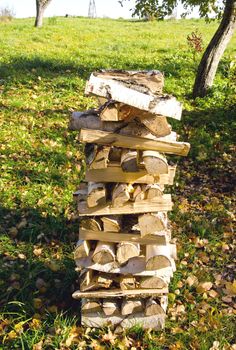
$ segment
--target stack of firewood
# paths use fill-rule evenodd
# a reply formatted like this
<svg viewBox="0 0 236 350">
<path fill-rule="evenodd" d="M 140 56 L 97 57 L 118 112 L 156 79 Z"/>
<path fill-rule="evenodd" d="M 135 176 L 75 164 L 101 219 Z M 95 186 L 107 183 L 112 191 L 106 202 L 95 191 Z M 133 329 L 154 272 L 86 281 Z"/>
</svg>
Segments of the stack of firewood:
<svg viewBox="0 0 236 350">
<path fill-rule="evenodd" d="M 159 329 L 164 326 L 167 303 L 168 285 L 175 269 L 176 249 L 171 232 L 171 226 L 166 213 L 172 209 L 171 194 L 164 194 L 165 185 L 172 185 L 177 167 L 170 164 L 170 160 L 165 157 L 172 154 L 186 156 L 190 147 L 188 143 L 176 142 L 177 136 L 167 121 L 167 117 L 181 119 L 182 106 L 174 97 L 162 94 L 164 80 L 163 75 L 157 71 L 142 72 L 118 71 L 100 71 L 91 75 L 86 87 L 86 94 L 97 95 L 100 108 L 81 113 L 73 112 L 70 122 L 70 129 L 79 131 L 79 140 L 85 143 L 85 152 L 87 168 L 84 182 L 74 194 L 77 204 L 80 220 L 79 240 L 74 254 L 77 268 L 80 273 L 80 290 L 73 294 L 74 298 L 81 299 L 82 325 L 100 327 L 108 322 L 126 328 L 138 323 L 145 328 Z"/>
</svg>

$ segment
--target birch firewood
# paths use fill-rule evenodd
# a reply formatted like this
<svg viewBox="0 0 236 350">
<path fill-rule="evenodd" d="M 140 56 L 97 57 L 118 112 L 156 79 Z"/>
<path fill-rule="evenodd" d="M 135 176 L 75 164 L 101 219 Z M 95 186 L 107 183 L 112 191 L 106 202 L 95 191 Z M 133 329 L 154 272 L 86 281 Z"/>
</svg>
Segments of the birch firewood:
<svg viewBox="0 0 236 350">
<path fill-rule="evenodd" d="M 147 185 L 145 190 L 146 194 L 145 198 L 151 200 L 156 198 L 157 197 L 161 197 L 163 194 L 163 187 L 161 185 L 157 184 L 152 184 L 154 185 Z"/>
<path fill-rule="evenodd" d="M 87 204 L 89 208 L 94 207 L 98 205 L 102 205 L 106 204 L 106 188 L 104 183 L 99 183 L 89 182 L 88 185 L 88 189 Z"/>
<path fill-rule="evenodd" d="M 119 311 L 119 306 L 118 302 L 114 300 L 111 300 L 107 299 L 109 300 L 104 300 L 102 305 L 103 311 L 106 316 L 109 316 L 121 313 Z"/>
<path fill-rule="evenodd" d="M 163 155 L 156 151 L 143 151 L 143 158 L 144 166 L 148 174 L 154 175 L 163 174 L 168 174 L 168 164 L 166 159 Z"/>
<path fill-rule="evenodd" d="M 128 300 L 124 299 L 122 302 L 121 309 L 121 314 L 124 316 L 132 314 L 135 314 L 140 312 L 144 309 L 143 308 L 142 300 L 134 300 L 136 299 Z"/>
<path fill-rule="evenodd" d="M 74 260 L 84 258 L 88 256 L 90 251 L 90 242 L 88 241 L 79 240 L 78 243 L 74 253 Z"/>
<path fill-rule="evenodd" d="M 139 169 L 138 164 L 138 152 L 134 150 L 126 149 L 125 148 L 122 152 L 121 157 L 121 166 L 123 171 L 128 172 L 138 172 Z"/>
<path fill-rule="evenodd" d="M 95 148 L 94 153 L 95 154 L 90 156 L 89 168 L 92 169 L 102 169 L 107 168 L 109 160 L 109 155 L 111 147 L 109 146 L 100 146 L 96 147 Z"/>
<path fill-rule="evenodd" d="M 124 290 L 131 289 L 131 290 L 136 288 L 136 280 L 134 276 L 130 275 L 120 275 L 120 286 L 121 290 Z"/>
<path fill-rule="evenodd" d="M 98 312 L 101 312 L 102 310 L 102 308 L 100 302 L 98 300 L 86 299 L 83 298 L 82 301 L 81 309 L 83 314 Z"/>
<path fill-rule="evenodd" d="M 145 125 L 154 135 L 158 137 L 162 137 L 170 134 L 172 129 L 170 124 L 168 124 L 166 116 L 154 115 L 147 113 L 143 113 L 138 116 L 138 117 L 141 123 Z"/>
<path fill-rule="evenodd" d="M 121 265 L 125 264 L 131 258 L 139 256 L 140 252 L 140 245 L 137 243 L 127 242 L 123 242 L 118 244 L 117 249 L 116 255 L 118 263 Z"/>
<path fill-rule="evenodd" d="M 166 267 L 170 267 L 172 266 L 171 261 L 170 250 L 170 246 L 168 245 L 147 245 L 146 248 L 146 269 L 149 270 L 156 270 L 161 269 Z"/>
<path fill-rule="evenodd" d="M 158 301 L 155 300 L 151 298 L 149 298 L 146 300 L 145 307 L 145 316 L 150 316 L 160 314 L 165 314 L 165 312 L 158 302 Z"/>
<path fill-rule="evenodd" d="M 159 233 L 157 232 L 163 231 L 167 229 L 167 216 L 166 214 L 162 212 L 157 212 L 159 213 L 148 213 L 143 215 L 139 215 L 138 220 L 140 231 L 142 237 L 153 234 L 154 235 Z"/>
<path fill-rule="evenodd" d="M 133 189 L 132 185 L 125 184 L 121 183 L 116 185 L 112 193 L 112 206 L 115 207 L 119 207 L 121 206 L 130 200 L 130 194 L 133 190 Z"/>
<path fill-rule="evenodd" d="M 91 218 L 87 219 L 81 220 L 80 225 L 80 229 L 95 231 L 101 231 L 101 226 L 98 220 L 99 219 L 94 219 Z"/>
<path fill-rule="evenodd" d="M 109 275 L 103 273 L 97 274 L 95 274 L 93 270 L 86 270 L 80 277 L 80 290 L 83 292 L 95 290 L 103 288 L 108 289 L 112 285 L 113 281 L 114 280 L 110 278 Z"/>
<path fill-rule="evenodd" d="M 142 277 L 140 281 L 140 288 L 145 289 L 150 289 L 167 288 L 168 286 L 168 284 L 166 280 L 160 277 L 156 276 L 150 276 L 146 277 Z"/>
<path fill-rule="evenodd" d="M 160 305 L 164 311 L 165 312 L 167 311 L 168 303 L 168 296 L 166 295 L 164 295 L 159 298 Z"/>
<path fill-rule="evenodd" d="M 103 231 L 108 232 L 119 232 L 121 231 L 122 217 L 123 216 L 113 215 L 114 216 L 110 215 L 112 216 L 102 217 L 101 219 L 103 223 Z"/>
<path fill-rule="evenodd" d="M 93 254 L 92 259 L 94 262 L 99 264 L 104 265 L 115 261 L 115 243 L 105 242 L 98 241 L 98 242 Z"/>
</svg>

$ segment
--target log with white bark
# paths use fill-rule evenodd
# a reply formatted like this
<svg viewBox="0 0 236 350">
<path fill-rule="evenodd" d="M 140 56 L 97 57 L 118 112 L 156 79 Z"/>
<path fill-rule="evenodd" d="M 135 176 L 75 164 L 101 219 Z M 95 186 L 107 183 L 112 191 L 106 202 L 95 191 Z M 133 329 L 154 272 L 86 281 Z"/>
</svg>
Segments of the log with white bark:
<svg viewBox="0 0 236 350">
<path fill-rule="evenodd" d="M 121 314 L 125 316 L 128 315 L 137 313 L 142 311 L 143 309 L 143 305 L 142 300 L 134 300 L 136 299 L 128 300 L 124 299 L 122 302 L 121 309 Z"/>
<path fill-rule="evenodd" d="M 88 189 L 87 204 L 89 208 L 92 208 L 97 206 L 98 205 L 104 205 L 106 202 L 106 188 L 104 183 L 100 183 L 90 182 L 88 184 Z"/>
<path fill-rule="evenodd" d="M 145 189 L 146 196 L 145 197 L 148 201 L 148 199 L 151 200 L 156 198 L 157 197 L 161 197 L 163 194 L 163 186 L 162 186 L 158 184 L 153 184 L 151 185 L 147 185 Z"/>
<path fill-rule="evenodd" d="M 141 92 L 125 86 L 121 83 L 117 81 L 102 78 L 93 74 L 92 73 L 89 80 L 86 85 L 85 93 L 100 96 L 120 102 L 154 114 L 156 114 L 180 120 L 182 112 L 182 107 L 181 103 L 176 100 L 176 98 L 167 95 L 157 96 L 151 93 L 147 93 Z"/>
<path fill-rule="evenodd" d="M 74 252 L 74 259 L 79 259 L 83 258 L 88 257 L 90 250 L 90 243 L 89 241 L 79 240 L 77 244 L 76 248 Z"/>
<path fill-rule="evenodd" d="M 120 313 L 119 309 L 119 305 L 117 301 L 108 299 L 103 301 L 102 306 L 103 311 L 106 316 L 117 315 Z"/>
<path fill-rule="evenodd" d="M 171 267 L 172 265 L 170 249 L 170 245 L 147 245 L 146 248 L 146 269 L 149 270 L 154 270 L 161 269 L 167 267 Z"/>
<path fill-rule="evenodd" d="M 121 230 L 122 220 L 122 216 L 115 215 L 113 216 L 102 217 L 101 219 L 103 223 L 103 231 L 108 232 L 120 232 Z"/>
<path fill-rule="evenodd" d="M 126 242 L 121 242 L 123 243 L 119 243 L 117 247 L 116 257 L 119 264 L 122 265 L 127 263 L 130 258 L 136 257 L 140 255 L 140 246 L 138 243 Z"/>
<path fill-rule="evenodd" d="M 168 287 L 168 284 L 167 279 L 162 278 L 157 276 L 151 276 L 149 277 L 142 277 L 140 281 L 140 288 L 148 289 L 166 288 Z"/>
<path fill-rule="evenodd" d="M 159 233 L 157 232 L 162 232 L 166 230 L 167 228 L 167 217 L 166 213 L 160 212 L 156 213 L 147 213 L 138 217 L 138 221 L 141 235 L 143 237 L 147 235 L 154 235 Z"/>
<path fill-rule="evenodd" d="M 115 207 L 119 207 L 121 206 L 130 200 L 133 189 L 132 185 L 126 184 L 117 184 L 114 189 L 112 193 L 112 206 Z"/>
<path fill-rule="evenodd" d="M 134 289 L 136 288 L 136 280 L 134 276 L 130 275 L 120 275 L 120 286 L 121 290 Z"/>
<path fill-rule="evenodd" d="M 101 312 L 102 310 L 101 304 L 98 300 L 86 299 L 83 298 L 82 301 L 81 309 L 83 314 L 98 312 Z"/>
<path fill-rule="evenodd" d="M 115 261 L 115 244 L 113 243 L 107 242 L 103 242 L 99 241 L 93 253 L 92 260 L 96 263 L 103 265 L 110 263 Z"/>
<path fill-rule="evenodd" d="M 121 158 L 121 167 L 124 172 L 135 172 L 139 171 L 138 158 L 138 152 L 135 150 L 125 149 L 122 151 Z"/>
<path fill-rule="evenodd" d="M 163 174 L 167 174 L 168 172 L 168 164 L 165 156 L 156 151 L 152 151 L 146 150 L 148 151 L 143 151 L 142 158 L 143 158 L 144 166 L 148 174 L 154 175 Z"/>
<path fill-rule="evenodd" d="M 80 225 L 80 230 L 84 230 L 97 231 L 101 231 L 101 227 L 100 222 L 96 219 L 89 218 L 87 219 L 81 220 Z"/>
<path fill-rule="evenodd" d="M 134 186 L 134 191 L 132 196 L 132 200 L 135 202 L 139 202 L 144 200 L 145 198 L 145 190 L 144 190 L 146 186 L 144 185 L 139 185 L 139 184 Z"/>
<path fill-rule="evenodd" d="M 158 301 L 151 298 L 148 298 L 145 303 L 145 316 L 149 316 L 161 314 L 165 315 L 165 312 L 161 306 Z"/>
<path fill-rule="evenodd" d="M 167 311 L 168 303 L 168 296 L 166 295 L 164 295 L 159 298 L 160 305 L 164 311 L 165 312 Z"/>
<path fill-rule="evenodd" d="M 155 70 L 136 71 L 120 70 L 116 70 L 112 69 L 106 70 L 102 69 L 93 73 L 94 76 L 101 78 L 105 80 L 110 80 L 118 82 L 122 85 L 133 89 L 139 91 L 146 93 L 161 94 L 164 84 L 164 78 L 163 74 L 159 71 Z"/>
</svg>

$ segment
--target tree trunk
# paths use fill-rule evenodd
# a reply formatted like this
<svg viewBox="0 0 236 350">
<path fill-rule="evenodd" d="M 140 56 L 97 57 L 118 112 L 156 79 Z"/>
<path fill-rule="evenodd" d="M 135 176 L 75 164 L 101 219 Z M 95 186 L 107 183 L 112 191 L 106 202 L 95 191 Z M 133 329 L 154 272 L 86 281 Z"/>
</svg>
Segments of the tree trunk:
<svg viewBox="0 0 236 350">
<path fill-rule="evenodd" d="M 193 89 L 193 97 L 204 97 L 206 94 L 208 89 L 212 86 L 213 82 L 219 62 L 233 34 L 236 27 L 236 0 L 226 0 L 225 8 L 221 22 L 217 30 L 204 53 L 200 63 L 198 69 Z"/>
<path fill-rule="evenodd" d="M 36 0 L 36 12 L 35 27 L 42 27 L 43 22 L 43 18 L 45 10 L 51 1 L 52 0 Z"/>
</svg>

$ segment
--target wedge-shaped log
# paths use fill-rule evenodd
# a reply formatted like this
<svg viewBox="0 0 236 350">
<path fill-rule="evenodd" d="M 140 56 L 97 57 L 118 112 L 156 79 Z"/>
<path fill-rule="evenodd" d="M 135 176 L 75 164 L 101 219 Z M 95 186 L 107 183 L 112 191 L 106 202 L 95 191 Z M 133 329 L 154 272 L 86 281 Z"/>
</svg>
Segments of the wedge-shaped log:
<svg viewBox="0 0 236 350">
<path fill-rule="evenodd" d="M 106 241 L 115 243 L 126 242 L 132 242 L 142 244 L 142 245 L 151 244 L 157 245 L 158 244 L 164 245 L 165 244 L 170 241 L 170 231 L 165 231 L 161 232 L 160 231 L 158 235 L 146 235 L 142 237 L 141 236 L 138 232 L 129 233 L 115 232 L 106 232 L 91 230 L 81 229 L 79 235 L 80 239 L 87 240 L 95 240 Z"/>
<path fill-rule="evenodd" d="M 79 259 L 84 258 L 88 256 L 90 251 L 90 242 L 85 240 L 79 240 L 76 247 L 74 254 L 74 259 Z"/>
<path fill-rule="evenodd" d="M 168 164 L 165 156 L 156 151 L 143 151 L 142 157 L 143 157 L 144 166 L 148 174 L 153 175 L 163 174 L 167 174 L 168 172 Z"/>
<path fill-rule="evenodd" d="M 93 254 L 92 259 L 94 262 L 103 265 L 113 262 L 115 259 L 115 245 L 114 243 L 106 242 L 102 242 L 100 241 L 98 242 Z"/>
<path fill-rule="evenodd" d="M 79 135 L 79 139 L 81 142 L 94 143 L 105 145 L 112 145 L 118 147 L 135 149 L 140 150 L 150 150 L 162 152 L 170 154 L 174 154 L 182 156 L 186 156 L 189 152 L 190 146 L 188 143 L 182 142 L 169 141 L 157 140 L 152 140 L 147 138 L 131 136 L 127 136 L 109 132 L 97 130 L 81 129 Z"/>
<path fill-rule="evenodd" d="M 135 202 L 139 202 L 139 201 L 156 199 L 158 197 L 162 197 L 163 193 L 163 188 L 161 185 L 157 184 L 150 184 L 148 185 L 138 185 L 134 186 L 133 198 L 132 198 Z"/>
<path fill-rule="evenodd" d="M 135 203 L 129 202 L 125 203 L 122 207 L 113 207 L 110 202 L 104 206 L 100 206 L 93 208 L 88 208 L 86 202 L 82 203 L 78 203 L 78 208 L 79 216 L 84 216 L 105 215 L 109 215 L 132 214 L 136 214 L 148 212 L 168 211 L 172 209 L 171 195 L 165 194 L 161 197 L 156 197 L 156 199 L 151 201 L 149 200 L 144 200 L 140 202 L 133 202 Z"/>
<path fill-rule="evenodd" d="M 112 80 L 118 82 L 122 85 L 133 89 L 138 91 L 142 91 L 146 93 L 161 94 L 164 84 L 164 77 L 162 73 L 156 70 L 142 71 L 113 70 L 111 70 L 101 70 L 93 73 L 94 76 L 102 78 L 105 80 Z"/>
<path fill-rule="evenodd" d="M 112 193 L 112 206 L 114 207 L 118 207 L 122 206 L 127 202 L 129 201 L 131 197 L 131 193 L 133 192 L 133 188 L 132 185 L 126 184 L 117 184 L 114 189 Z"/>
<path fill-rule="evenodd" d="M 109 155 L 111 147 L 107 146 L 97 146 L 95 145 L 91 150 L 89 154 L 86 158 L 86 162 L 90 169 L 102 169 L 107 168 L 109 161 Z"/>
<path fill-rule="evenodd" d="M 119 243 L 117 248 L 116 255 L 117 260 L 120 265 L 126 264 L 130 258 L 136 257 L 140 255 L 140 246 L 138 243 L 126 242 L 121 242 L 123 243 Z"/>
<path fill-rule="evenodd" d="M 95 313 L 100 312 L 102 311 L 102 307 L 100 302 L 97 300 L 86 299 L 82 299 L 82 303 L 81 308 L 83 314 L 87 314 L 97 312 Z"/>
<path fill-rule="evenodd" d="M 103 311 L 106 316 L 117 315 L 121 314 L 120 313 L 120 310 L 119 305 L 117 301 L 110 299 L 112 300 L 107 299 L 109 300 L 104 300 L 102 304 Z"/>
<path fill-rule="evenodd" d="M 137 296 L 141 297 L 158 296 L 168 293 L 168 289 L 166 288 L 162 288 L 164 289 L 144 289 L 124 290 L 116 289 L 102 290 L 87 292 L 82 292 L 78 291 L 74 292 L 72 296 L 76 299 L 85 298 L 110 298 L 123 297 L 136 298 Z"/>
<path fill-rule="evenodd" d="M 108 289 L 112 285 L 113 281 L 109 275 L 103 273 L 97 274 L 92 270 L 86 270 L 82 272 L 80 278 L 80 290 L 82 291 L 86 291 L 95 290 L 103 288 Z"/>
<path fill-rule="evenodd" d="M 165 315 L 165 312 L 158 301 L 153 299 L 154 298 L 148 298 L 145 303 L 145 316 L 149 316 L 156 315 L 160 314 Z"/>
<path fill-rule="evenodd" d="M 167 185 L 173 185 L 174 175 L 175 177 L 176 166 L 171 167 L 170 165 L 168 168 L 168 174 L 162 174 L 155 176 L 148 174 L 146 170 L 139 169 L 139 171 L 134 173 L 135 172 L 123 172 L 119 166 L 115 164 L 114 166 L 110 166 L 106 169 L 96 170 L 86 170 L 85 180 L 88 181 L 108 182 L 131 183 L 131 184 L 138 183 L 149 184 L 158 183 L 161 185 L 169 184 Z"/>
<path fill-rule="evenodd" d="M 149 94 L 137 91 L 131 88 L 125 86 L 121 83 L 113 80 L 104 79 L 99 77 L 92 74 L 86 86 L 85 90 L 86 94 L 91 94 L 104 97 L 135 107 L 141 110 L 147 111 L 151 113 L 173 118 L 180 120 L 182 112 L 182 107 L 181 103 L 177 101 L 174 97 L 166 95 L 159 96 L 149 93 Z"/>
<path fill-rule="evenodd" d="M 157 115 L 144 111 L 138 109 L 124 104 L 115 102 L 111 100 L 101 107 L 100 116 L 101 120 L 106 121 L 124 121 L 129 122 L 135 118 L 136 118 L 154 135 L 158 137 L 166 136 L 171 133 L 171 125 L 167 123 L 167 118 L 164 116 Z"/>
<path fill-rule="evenodd" d="M 147 213 L 138 217 L 138 221 L 140 230 L 141 236 L 144 237 L 147 235 L 158 235 L 159 231 L 162 235 L 167 229 L 167 217 L 166 213 L 160 212 L 156 213 Z"/>
<path fill-rule="evenodd" d="M 80 230 L 84 230 L 97 231 L 101 231 L 101 225 L 98 219 L 86 218 L 88 219 L 81 220 L 80 225 Z"/>
<path fill-rule="evenodd" d="M 124 299 L 122 302 L 121 307 L 121 314 L 125 316 L 128 315 L 138 313 L 142 311 L 143 311 L 143 305 L 142 300 L 134 299 L 128 300 Z"/>
<path fill-rule="evenodd" d="M 122 152 L 121 159 L 121 167 L 124 172 L 135 172 L 139 171 L 138 162 L 138 152 L 134 150 L 126 149 L 125 148 Z"/>
<path fill-rule="evenodd" d="M 134 289 L 136 288 L 136 280 L 134 276 L 130 275 L 120 275 L 120 286 L 121 290 Z"/>
<path fill-rule="evenodd" d="M 146 248 L 146 269 L 149 270 L 155 270 L 172 266 L 171 258 L 170 245 L 162 245 L 164 246 L 155 245 L 149 246 L 151 245 L 147 245 Z"/>
<path fill-rule="evenodd" d="M 89 182 L 88 185 L 88 189 L 87 204 L 90 209 L 99 205 L 105 205 L 106 201 L 106 188 L 104 184 L 105 183 L 101 183 Z"/>
<path fill-rule="evenodd" d="M 142 277 L 140 281 L 140 288 L 148 289 L 167 288 L 168 286 L 167 279 L 162 278 L 157 276 L 152 276 L 148 277 Z"/>
<path fill-rule="evenodd" d="M 115 215 L 113 216 L 105 216 L 101 218 L 101 219 L 103 223 L 103 231 L 108 232 L 120 232 L 121 230 L 122 220 L 122 216 Z"/>
</svg>

